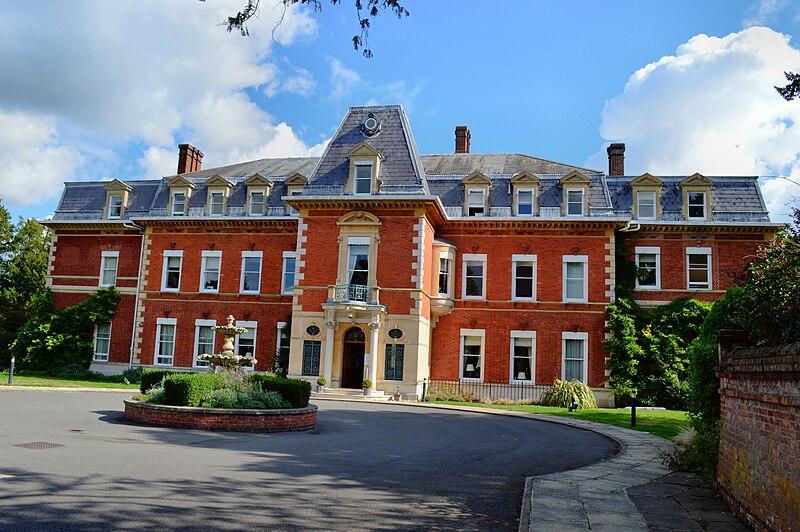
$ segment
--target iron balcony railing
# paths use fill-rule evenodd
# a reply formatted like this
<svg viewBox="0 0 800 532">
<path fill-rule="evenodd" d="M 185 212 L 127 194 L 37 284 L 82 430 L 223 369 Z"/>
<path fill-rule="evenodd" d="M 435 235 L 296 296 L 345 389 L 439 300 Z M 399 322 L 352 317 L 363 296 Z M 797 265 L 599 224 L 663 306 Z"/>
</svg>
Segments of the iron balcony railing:
<svg viewBox="0 0 800 532">
<path fill-rule="evenodd" d="M 379 288 L 356 284 L 349 284 L 345 285 L 328 286 L 328 302 L 345 303 L 354 302 L 372 304 L 379 304 Z"/>
</svg>

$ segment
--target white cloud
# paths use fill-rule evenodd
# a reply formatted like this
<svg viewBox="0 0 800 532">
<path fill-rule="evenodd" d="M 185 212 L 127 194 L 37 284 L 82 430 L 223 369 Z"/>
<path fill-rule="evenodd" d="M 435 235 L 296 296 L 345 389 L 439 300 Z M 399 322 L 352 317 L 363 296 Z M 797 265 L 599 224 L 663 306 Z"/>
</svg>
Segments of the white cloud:
<svg viewBox="0 0 800 532">
<path fill-rule="evenodd" d="M 763 27 L 753 27 L 721 38 L 698 35 L 678 47 L 675 56 L 666 56 L 631 75 L 623 93 L 606 102 L 599 131 L 605 140 L 626 142 L 626 173 L 636 175 L 646 171 L 659 175 L 688 175 L 695 172 L 711 175 L 787 175 L 800 164 L 800 103 L 784 101 L 772 86 L 783 83 L 783 70 L 800 70 L 800 51 L 790 46 L 788 37 Z M 588 167 L 606 167 L 606 156 L 604 147 L 586 161 Z M 776 207 L 778 199 L 771 195 L 783 189 L 777 184 L 764 189 L 765 202 Z"/>
<path fill-rule="evenodd" d="M 307 97 L 310 96 L 313 91 L 317 86 L 312 74 L 308 70 L 301 68 L 296 68 L 286 79 L 282 85 L 282 89 L 288 92 Z"/>
<path fill-rule="evenodd" d="M 0 111 L 0 168 L 4 169 L 0 183 L 0 195 L 8 207 L 23 207 L 60 196 L 64 179 L 73 175 L 74 171 L 82 164 L 83 158 L 78 151 L 62 144 L 55 119 L 51 117 L 33 116 L 21 112 L 7 113 Z"/>
<path fill-rule="evenodd" d="M 756 26 L 765 25 L 773 20 L 774 17 L 787 6 L 787 0 L 758 0 L 748 8 L 745 13 L 745 17 L 742 23 L 745 28 Z"/>
<path fill-rule="evenodd" d="M 267 92 L 280 75 L 270 53 L 274 42 L 286 45 L 316 36 L 316 23 L 308 9 L 295 6 L 284 10 L 264 6 L 249 24 L 249 38 L 226 33 L 219 23 L 243 7 L 241 0 L 166 2 L 159 0 L 122 0 L 98 3 L 88 0 L 65 2 L 53 0 L 32 4 L 21 2 L 4 3 L 0 27 L 0 49 L 15 51 L 0 55 L 0 111 L 6 119 L 21 109 L 42 142 L 26 144 L 31 153 L 16 149 L 20 140 L 0 136 L 0 153 L 4 154 L 4 167 L 25 168 L 31 164 L 37 149 L 59 163 L 57 171 L 43 179 L 52 180 L 52 192 L 42 192 L 24 200 L 29 203 L 61 194 L 60 181 L 79 175 L 95 179 L 113 169 L 110 159 L 119 164 L 120 155 L 132 145 L 145 145 L 139 164 L 150 176 L 175 172 L 176 144 L 188 137 L 204 142 L 223 142 L 220 147 L 207 146 L 225 159 L 237 149 L 242 153 L 256 152 L 288 134 L 285 128 L 280 128 L 246 96 L 251 89 Z M 228 111 L 233 118 L 249 115 L 239 128 L 224 116 L 210 118 L 194 114 L 205 110 Z M 283 143 L 301 153 L 309 149 L 294 137 L 295 142 Z M 305 91 L 301 78 L 291 80 L 291 90 Z M 78 168 L 81 154 L 92 168 Z M 109 158 L 98 160 L 97 153 Z M 274 33 L 275 23 L 283 17 Z"/>
<path fill-rule="evenodd" d="M 347 97 L 351 97 L 354 88 L 362 82 L 361 76 L 355 71 L 346 67 L 339 59 L 333 58 L 328 58 L 328 62 L 330 67 L 330 79 L 332 87 L 330 96 L 334 99 L 341 99 Z"/>
</svg>

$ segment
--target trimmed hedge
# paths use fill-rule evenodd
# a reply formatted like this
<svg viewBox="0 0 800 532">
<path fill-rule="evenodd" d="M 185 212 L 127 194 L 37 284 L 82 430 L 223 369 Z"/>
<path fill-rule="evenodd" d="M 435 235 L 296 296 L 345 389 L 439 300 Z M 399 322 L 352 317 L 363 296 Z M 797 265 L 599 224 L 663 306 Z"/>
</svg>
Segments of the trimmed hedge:
<svg viewBox="0 0 800 532">
<path fill-rule="evenodd" d="M 311 392 L 311 382 L 298 379 L 281 378 L 273 374 L 250 374 L 251 382 L 260 385 L 264 391 L 274 391 L 278 393 L 295 408 L 303 408 L 308 406 Z"/>
<path fill-rule="evenodd" d="M 199 406 L 203 395 L 215 389 L 219 388 L 224 376 L 217 374 L 193 374 L 181 373 L 170 375 L 165 377 L 163 382 L 164 392 L 164 404 L 175 406 Z"/>
<path fill-rule="evenodd" d="M 167 376 L 182 373 L 174 370 L 148 369 L 141 372 L 140 391 L 141 393 L 145 393 L 153 387 L 159 384 Z"/>
</svg>

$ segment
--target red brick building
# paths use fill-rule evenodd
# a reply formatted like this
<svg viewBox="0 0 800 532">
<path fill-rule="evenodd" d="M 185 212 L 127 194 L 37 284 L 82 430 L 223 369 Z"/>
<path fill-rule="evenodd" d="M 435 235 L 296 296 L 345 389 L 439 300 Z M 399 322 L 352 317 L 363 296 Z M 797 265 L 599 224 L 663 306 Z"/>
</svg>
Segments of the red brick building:
<svg viewBox="0 0 800 532">
<path fill-rule="evenodd" d="M 53 219 L 46 222 L 54 231 L 48 279 L 58 306 L 72 305 L 100 287 L 115 285 L 124 297 L 112 324 L 97 324 L 94 369 L 116 373 L 130 365 L 187 368 L 198 366 L 197 355 L 222 348 L 211 327 L 231 314 L 250 331 L 237 339 L 237 352 L 255 354 L 258 370 L 271 370 L 277 349 L 290 350 L 289 375 L 315 380 L 323 375 L 332 387 L 359 388 L 366 377 L 380 390 L 418 396 L 423 378 L 516 386 L 551 383 L 555 378 L 578 378 L 592 386 L 603 401 L 608 397 L 605 357 L 605 307 L 614 300 L 617 237 L 623 233 L 640 270 L 635 297 L 645 304 L 658 304 L 685 295 L 710 300 L 721 296 L 757 249 L 774 233 L 755 177 L 661 176 L 624 176 L 624 144 L 609 146 L 609 174 L 519 154 L 470 154 L 470 131 L 457 126 L 455 154 L 419 155 L 406 115 L 399 106 L 351 107 L 321 158 L 266 159 L 202 170 L 202 151 L 181 144 L 177 175 L 157 180 L 68 183 Z"/>
</svg>

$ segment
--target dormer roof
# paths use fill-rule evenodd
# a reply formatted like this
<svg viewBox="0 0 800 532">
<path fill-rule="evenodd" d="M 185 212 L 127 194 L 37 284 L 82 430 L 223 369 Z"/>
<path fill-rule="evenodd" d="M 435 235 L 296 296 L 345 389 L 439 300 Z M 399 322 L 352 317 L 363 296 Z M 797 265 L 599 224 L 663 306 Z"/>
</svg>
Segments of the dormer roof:
<svg viewBox="0 0 800 532">
<path fill-rule="evenodd" d="M 197 186 L 191 181 L 182 175 L 178 175 L 167 180 L 166 185 L 171 188 L 178 187 L 187 187 L 193 189 Z"/>
<path fill-rule="evenodd" d="M 648 173 L 645 173 L 640 176 L 630 181 L 630 186 L 662 186 L 664 181 Z"/>
<path fill-rule="evenodd" d="M 125 192 L 129 192 L 133 189 L 130 186 L 120 180 L 116 178 L 105 184 L 103 188 L 107 191 L 111 191 L 112 192 L 116 191 Z"/>
<path fill-rule="evenodd" d="M 463 178 L 462 182 L 466 185 L 491 185 L 492 182 L 491 179 L 484 174 L 475 170 L 474 172 Z"/>
<path fill-rule="evenodd" d="M 576 170 L 571 172 L 560 179 L 561 184 L 575 184 L 588 185 L 591 181 L 591 179 L 581 172 Z"/>
<path fill-rule="evenodd" d="M 517 173 L 512 177 L 510 181 L 512 185 L 523 185 L 527 184 L 532 185 L 539 185 L 541 181 L 539 177 L 532 173 L 524 170 Z"/>
<path fill-rule="evenodd" d="M 233 183 L 218 174 L 217 174 L 207 179 L 203 184 L 207 187 L 216 187 L 221 186 L 229 188 L 233 186 Z"/>
<path fill-rule="evenodd" d="M 709 178 L 702 175 L 698 173 L 695 173 L 680 182 L 680 187 L 691 186 L 711 187 L 715 182 Z"/>
<path fill-rule="evenodd" d="M 264 186 L 271 187 L 273 186 L 273 182 L 267 178 L 263 177 L 260 173 L 255 173 L 255 174 L 244 180 L 243 184 L 247 186 Z"/>
</svg>

